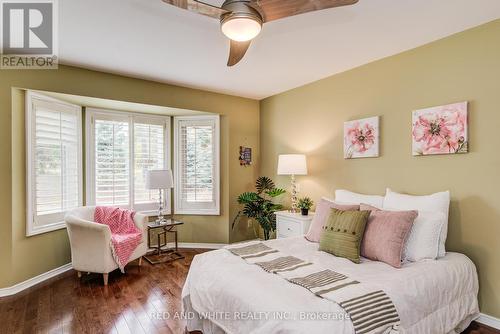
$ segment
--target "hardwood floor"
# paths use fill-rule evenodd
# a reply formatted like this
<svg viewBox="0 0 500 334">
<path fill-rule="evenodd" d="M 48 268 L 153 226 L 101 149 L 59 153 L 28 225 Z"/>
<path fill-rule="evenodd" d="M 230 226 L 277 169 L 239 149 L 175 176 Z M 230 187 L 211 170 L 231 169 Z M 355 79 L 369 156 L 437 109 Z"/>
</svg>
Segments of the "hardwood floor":
<svg viewBox="0 0 500 334">
<path fill-rule="evenodd" d="M 160 264 L 153 266 L 144 261 L 140 268 L 135 261 L 127 266 L 125 276 L 116 270 L 109 275 L 109 284 L 106 288 L 102 282 L 102 275 L 92 274 L 83 276 L 79 280 L 74 270 L 14 296 L 0 299 L 0 333 L 115 333 L 119 334 L 126 333 L 184 333 L 184 325 L 182 321 L 163 319 L 160 315 L 164 312 L 176 313 L 181 311 L 181 291 L 193 256 L 205 250 L 182 249 L 185 258 L 168 264 Z"/>
<path fill-rule="evenodd" d="M 193 256 L 207 250 L 183 249 L 184 259 L 167 264 L 150 265 L 145 260 L 140 268 L 135 262 L 126 267 L 126 276 L 117 271 L 110 274 L 108 287 L 102 285 L 102 275 L 93 274 L 83 275 L 80 280 L 73 270 L 13 296 L 0 299 L 0 333 L 10 334 L 17 333 L 129 333 L 170 333 L 179 334 L 184 333 L 184 322 L 180 320 L 166 319 L 162 317 L 163 312 L 174 314 L 181 311 L 181 291 Z M 498 334 L 498 332 L 473 323 L 465 333 L 470 334 Z"/>
</svg>

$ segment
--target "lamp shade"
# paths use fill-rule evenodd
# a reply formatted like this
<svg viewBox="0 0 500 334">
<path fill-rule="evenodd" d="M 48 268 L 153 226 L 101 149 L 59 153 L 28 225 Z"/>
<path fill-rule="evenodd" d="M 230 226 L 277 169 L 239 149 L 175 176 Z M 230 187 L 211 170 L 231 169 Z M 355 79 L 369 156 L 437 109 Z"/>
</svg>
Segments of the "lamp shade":
<svg viewBox="0 0 500 334">
<path fill-rule="evenodd" d="M 146 181 L 146 189 L 168 189 L 173 188 L 173 179 L 171 170 L 151 170 L 147 172 Z"/>
<path fill-rule="evenodd" d="M 307 175 L 307 169 L 306 156 L 301 154 L 287 154 L 283 155 L 279 155 L 278 163 L 278 167 L 277 174 L 280 175 Z"/>
</svg>

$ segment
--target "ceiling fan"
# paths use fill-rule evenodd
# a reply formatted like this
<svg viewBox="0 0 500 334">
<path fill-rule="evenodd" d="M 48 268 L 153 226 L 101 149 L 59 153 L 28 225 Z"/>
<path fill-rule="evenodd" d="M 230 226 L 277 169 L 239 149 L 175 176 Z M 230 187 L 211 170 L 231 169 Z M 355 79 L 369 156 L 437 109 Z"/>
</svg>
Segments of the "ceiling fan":
<svg viewBox="0 0 500 334">
<path fill-rule="evenodd" d="M 230 39 L 230 52 L 227 66 L 232 66 L 236 64 L 243 58 L 249 47 L 253 38 L 255 38 L 260 32 L 264 23 L 299 14 L 341 6 L 352 5 L 360 0 L 225 0 L 221 7 L 214 6 L 204 2 L 195 0 L 161 0 L 165 3 L 197 13 L 219 19 L 221 24 L 221 29 L 224 35 Z"/>
</svg>

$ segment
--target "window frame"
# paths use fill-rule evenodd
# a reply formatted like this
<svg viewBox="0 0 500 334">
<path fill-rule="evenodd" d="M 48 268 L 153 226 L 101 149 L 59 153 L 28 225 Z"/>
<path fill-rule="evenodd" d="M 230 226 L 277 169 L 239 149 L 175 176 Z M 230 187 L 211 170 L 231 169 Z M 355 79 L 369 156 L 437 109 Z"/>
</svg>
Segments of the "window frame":
<svg viewBox="0 0 500 334">
<path fill-rule="evenodd" d="M 31 91 L 26 91 L 25 98 L 25 134 L 26 142 L 25 144 L 26 150 L 26 236 L 28 237 L 53 231 L 65 228 L 66 226 L 64 219 L 65 211 L 40 216 L 40 217 L 52 215 L 56 221 L 48 223 L 44 223 L 40 225 L 36 223 L 37 214 L 36 213 L 36 169 L 35 164 L 36 140 L 36 124 L 35 126 L 36 118 L 34 106 L 35 101 L 39 100 L 45 103 L 51 103 L 60 105 L 66 108 L 74 109 L 77 115 L 77 126 L 78 130 L 77 139 L 78 155 L 77 153 L 78 183 L 78 205 L 83 206 L 83 135 L 82 114 L 82 106 L 72 104 Z M 51 219 L 49 216 L 44 219 Z"/>
<path fill-rule="evenodd" d="M 177 116 L 173 117 L 174 131 L 174 207 L 174 214 L 197 215 L 220 215 L 221 210 L 220 205 L 220 168 L 221 164 L 220 147 L 220 115 L 208 115 L 200 116 Z M 183 207 L 181 188 L 180 186 L 182 182 L 181 177 L 182 168 L 181 163 L 182 161 L 180 157 L 181 152 L 180 139 L 180 127 L 182 122 L 191 122 L 194 124 L 199 121 L 204 122 L 208 121 L 213 122 L 214 130 L 214 152 L 215 156 L 214 163 L 214 207 L 210 208 L 195 208 Z"/>
<path fill-rule="evenodd" d="M 132 131 L 132 138 L 134 138 L 134 142 L 132 144 L 132 154 L 133 161 L 131 161 L 132 167 L 132 172 L 135 178 L 135 123 L 155 125 L 163 125 L 164 129 L 164 133 L 163 137 L 164 143 L 164 169 L 172 169 L 171 160 L 171 116 L 150 115 L 144 114 L 133 114 Z M 143 214 L 150 216 L 158 216 L 158 202 L 152 203 L 133 203 L 133 208 Z M 163 194 L 165 203 L 163 211 L 164 214 L 171 214 L 172 210 L 171 199 L 172 198 L 171 189 L 166 189 Z M 133 195 L 135 200 L 135 179 L 133 186 L 134 191 Z M 152 204 L 151 208 L 146 207 L 150 204 Z M 157 191 L 156 189 L 151 191 Z"/>
<path fill-rule="evenodd" d="M 135 146 L 134 123 L 147 124 L 164 124 L 164 163 L 165 169 L 171 169 L 171 117 L 162 115 L 131 112 L 87 107 L 85 111 L 86 135 L 85 145 L 86 167 L 86 201 L 87 205 L 96 205 L 95 200 L 95 132 L 94 122 L 96 119 L 127 122 L 129 126 L 129 205 L 119 207 L 132 209 L 146 215 L 153 216 L 159 214 L 157 209 L 143 209 L 146 203 L 138 204 L 134 203 L 135 195 Z M 164 198 L 165 204 L 163 214 L 171 214 L 171 190 L 166 190 Z M 159 203 L 150 203 L 156 208 Z"/>
</svg>

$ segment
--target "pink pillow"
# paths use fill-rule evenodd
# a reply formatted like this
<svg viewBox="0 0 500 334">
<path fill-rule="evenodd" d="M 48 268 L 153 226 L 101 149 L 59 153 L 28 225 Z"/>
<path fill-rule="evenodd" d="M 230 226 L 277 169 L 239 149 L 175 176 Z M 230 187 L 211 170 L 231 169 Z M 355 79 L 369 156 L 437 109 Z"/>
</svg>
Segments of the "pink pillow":
<svg viewBox="0 0 500 334">
<path fill-rule="evenodd" d="M 344 211 L 359 211 L 359 205 L 343 205 L 337 204 L 333 201 L 326 198 L 322 198 L 317 205 L 316 208 L 315 214 L 312 220 L 310 228 L 308 232 L 305 236 L 306 239 L 312 242 L 319 242 L 320 237 L 323 227 L 326 223 L 330 214 L 332 208 Z"/>
<path fill-rule="evenodd" d="M 370 210 L 372 211 L 368 219 L 361 247 L 361 256 L 372 260 L 384 262 L 396 268 L 400 268 L 405 243 L 414 222 L 418 215 L 418 211 L 388 211 L 380 210 L 374 207 L 364 204 L 360 204 L 360 210 Z"/>
</svg>

